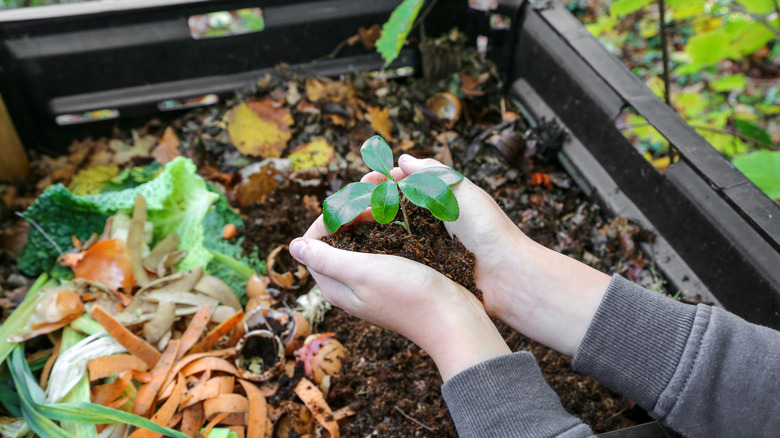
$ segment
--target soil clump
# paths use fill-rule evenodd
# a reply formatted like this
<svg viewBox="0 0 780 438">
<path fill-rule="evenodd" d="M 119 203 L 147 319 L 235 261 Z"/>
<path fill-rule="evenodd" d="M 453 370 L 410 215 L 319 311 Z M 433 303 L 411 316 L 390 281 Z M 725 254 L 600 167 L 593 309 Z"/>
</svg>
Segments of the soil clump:
<svg viewBox="0 0 780 438">
<path fill-rule="evenodd" d="M 464 287 L 483 302 L 482 293 L 476 286 L 475 279 L 476 258 L 455 236 L 451 238 L 444 226 L 443 222 L 437 219 L 425 209 L 410 204 L 407 208 L 409 216 L 411 235 L 400 225 L 392 224 L 383 225 L 375 222 L 360 222 L 334 235 L 323 237 L 323 241 L 337 248 L 358 252 L 394 255 L 403 257 L 431 267 Z M 399 210 L 398 220 L 403 219 Z"/>
</svg>

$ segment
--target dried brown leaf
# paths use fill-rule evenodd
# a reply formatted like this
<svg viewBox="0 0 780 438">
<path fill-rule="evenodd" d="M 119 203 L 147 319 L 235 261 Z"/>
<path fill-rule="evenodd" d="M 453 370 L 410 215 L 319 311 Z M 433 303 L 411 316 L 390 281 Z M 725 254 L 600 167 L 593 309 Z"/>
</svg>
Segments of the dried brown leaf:
<svg viewBox="0 0 780 438">
<path fill-rule="evenodd" d="M 157 146 L 152 150 L 151 154 L 157 162 L 164 165 L 180 155 L 178 148 L 180 146 L 180 142 L 175 132 L 172 127 L 168 126 L 165 131 Z"/>
<path fill-rule="evenodd" d="M 389 118 L 389 108 L 385 108 L 369 106 L 365 115 L 365 117 L 370 123 L 375 132 L 388 141 L 395 141 L 395 139 L 392 135 L 393 123 Z"/>
</svg>

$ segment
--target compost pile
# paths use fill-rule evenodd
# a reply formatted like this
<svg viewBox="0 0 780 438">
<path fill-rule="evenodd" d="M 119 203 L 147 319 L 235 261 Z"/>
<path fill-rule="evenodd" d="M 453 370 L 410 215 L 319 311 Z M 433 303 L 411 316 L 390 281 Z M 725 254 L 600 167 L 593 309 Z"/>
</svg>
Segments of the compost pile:
<svg viewBox="0 0 780 438">
<path fill-rule="evenodd" d="M 5 436 L 25 436 L 30 431 L 47 436 L 161 436 L 143 428 L 174 436 L 247 437 L 280 436 L 457 436 L 440 392 L 441 380 L 431 359 L 408 340 L 329 307 L 304 268 L 291 259 L 284 245 L 304 232 L 320 213 L 323 199 L 369 171 L 360 158 L 360 146 L 369 136 L 380 134 L 398 154 L 433 157 L 455 168 L 489 192 L 526 234 L 545 245 L 609 273 L 617 273 L 660 291 L 663 283 L 637 247 L 652 237 L 625 219 L 606 220 L 557 164 L 556 156 L 565 135 L 554 123 L 524 121 L 517 106 L 501 92 L 502 84 L 494 69 L 471 50 L 460 48 L 460 69 L 434 82 L 408 78 L 392 79 L 369 73 L 337 79 L 306 77 L 282 70 L 277 78 L 266 77 L 225 104 L 195 109 L 172 121 L 151 120 L 143 127 L 128 131 L 118 129 L 113 137 L 76 141 L 66 154 L 56 157 L 36 155 L 27 181 L 2 187 L 0 251 L 1 326 L 0 429 Z M 531 349 L 567 409 L 601 432 L 634 423 L 632 404 L 589 379 L 572 373 L 569 359 L 501 326 L 512 350 Z M 457 37 L 442 40 L 441 44 L 455 44 Z"/>
</svg>

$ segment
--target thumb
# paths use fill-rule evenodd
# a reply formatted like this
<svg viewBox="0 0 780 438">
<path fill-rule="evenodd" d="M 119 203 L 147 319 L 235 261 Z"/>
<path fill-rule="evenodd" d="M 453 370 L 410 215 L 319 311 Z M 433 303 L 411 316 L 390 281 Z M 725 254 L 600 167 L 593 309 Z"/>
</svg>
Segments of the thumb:
<svg viewBox="0 0 780 438">
<path fill-rule="evenodd" d="M 335 248 L 317 239 L 305 238 L 296 238 L 289 245 L 291 255 L 299 262 L 305 265 L 314 272 L 341 282 L 345 284 L 351 283 L 353 279 L 359 278 L 366 262 L 360 257 L 365 255 Z"/>
<path fill-rule="evenodd" d="M 404 154 L 398 158 L 398 164 L 400 168 L 406 175 L 410 175 L 415 172 L 421 169 L 428 167 L 444 166 L 445 165 L 436 160 L 431 158 L 422 159 L 418 159 L 408 154 Z"/>
</svg>

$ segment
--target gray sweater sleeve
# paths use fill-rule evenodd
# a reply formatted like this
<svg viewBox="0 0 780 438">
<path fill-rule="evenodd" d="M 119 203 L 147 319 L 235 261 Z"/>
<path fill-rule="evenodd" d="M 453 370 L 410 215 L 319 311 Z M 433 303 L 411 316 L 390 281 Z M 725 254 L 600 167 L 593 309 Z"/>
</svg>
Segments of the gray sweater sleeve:
<svg viewBox="0 0 780 438">
<path fill-rule="evenodd" d="M 644 289 L 615 275 L 573 361 L 574 369 L 595 378 L 610 388 L 627 396 L 670 427 L 689 437 L 736 436 L 776 436 L 780 424 L 780 332 L 751 324 L 723 310 L 702 305 L 692 306 L 680 303 Z M 547 437 L 551 436 L 580 437 L 593 435 L 589 428 L 564 410 L 558 398 L 545 382 L 533 356 L 526 351 L 496 358 L 467 369 L 446 382 L 442 390 L 460 437 Z"/>
<path fill-rule="evenodd" d="M 780 430 L 780 332 L 750 323 L 721 309 L 703 305 L 694 306 L 683 304 L 646 290 L 620 277 L 615 276 L 571 364 L 576 371 L 589 375 L 637 403 L 664 424 L 688 437 L 741 436 L 759 437 L 776 436 Z"/>
<path fill-rule="evenodd" d="M 534 357 L 530 352 L 517 352 L 486 361 L 461 372 L 447 381 L 442 387 L 443 394 L 460 437 L 485 437 L 508 438 L 553 437 L 561 436 L 569 438 L 592 436 L 590 429 L 579 420 L 566 412 L 558 397 L 545 381 Z"/>
</svg>

